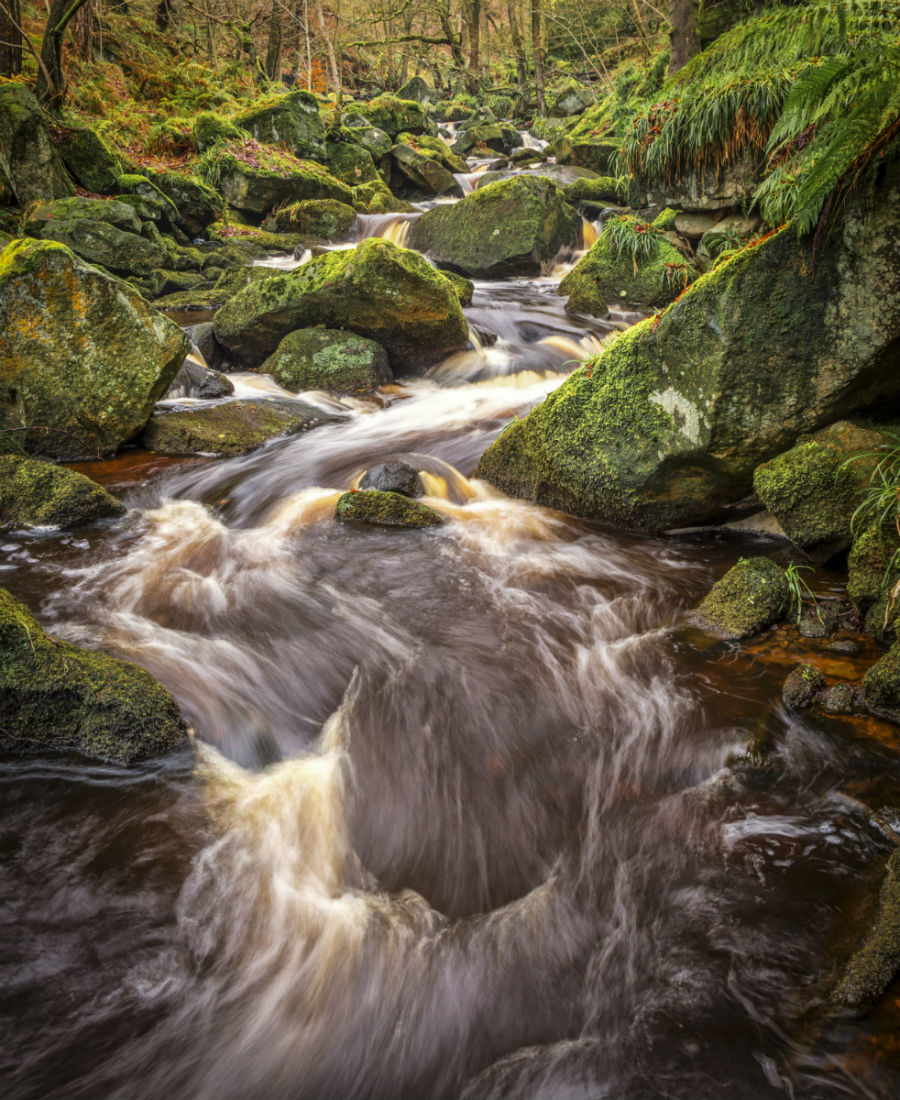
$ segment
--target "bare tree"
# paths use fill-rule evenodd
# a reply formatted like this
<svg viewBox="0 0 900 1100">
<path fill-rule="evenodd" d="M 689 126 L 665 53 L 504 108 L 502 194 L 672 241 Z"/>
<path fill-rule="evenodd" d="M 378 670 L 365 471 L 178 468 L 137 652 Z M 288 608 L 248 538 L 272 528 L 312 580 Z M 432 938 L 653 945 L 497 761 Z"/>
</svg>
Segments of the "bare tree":
<svg viewBox="0 0 900 1100">
<path fill-rule="evenodd" d="M 22 40 L 20 0 L 5 0 L 0 5 L 0 76 L 12 76 L 21 72 L 22 64 Z"/>
</svg>

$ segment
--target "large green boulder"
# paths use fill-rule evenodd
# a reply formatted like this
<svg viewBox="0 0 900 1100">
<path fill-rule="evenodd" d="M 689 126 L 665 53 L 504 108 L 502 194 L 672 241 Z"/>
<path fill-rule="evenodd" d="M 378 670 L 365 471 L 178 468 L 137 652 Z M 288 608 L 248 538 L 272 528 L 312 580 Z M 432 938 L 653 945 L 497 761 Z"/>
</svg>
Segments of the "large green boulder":
<svg viewBox="0 0 900 1100">
<path fill-rule="evenodd" d="M 412 100 L 423 104 L 434 97 L 434 91 L 421 76 L 415 75 L 406 81 L 398 90 L 397 95 L 400 100 Z"/>
<path fill-rule="evenodd" d="M 65 528 L 80 526 L 96 519 L 123 514 L 125 506 L 102 487 L 80 473 L 51 463 L 12 454 L 0 455 L 0 528 L 44 527 Z"/>
<path fill-rule="evenodd" d="M 593 139 L 569 139 L 564 137 L 555 141 L 554 148 L 558 165 L 569 165 L 589 169 L 603 176 L 613 176 L 619 146 L 611 142 Z"/>
<path fill-rule="evenodd" d="M 499 277 L 540 273 L 541 265 L 551 260 L 562 247 L 574 243 L 579 221 L 558 187 L 542 177 L 521 177 L 502 181 L 480 188 L 458 203 L 440 205 L 425 213 L 411 228 L 410 243 L 420 251 L 428 253 L 435 262 L 472 277 Z"/>
<path fill-rule="evenodd" d="M 697 273 L 686 261 L 683 254 L 650 226 L 623 214 L 614 224 L 642 230 L 652 251 L 636 260 L 625 250 L 618 250 L 610 232 L 613 223 L 609 222 L 597 240 L 559 284 L 557 293 L 568 296 L 567 308 L 570 312 L 583 313 L 604 317 L 607 312 L 606 306 L 612 302 L 645 308 L 660 308 L 673 301 Z"/>
<path fill-rule="evenodd" d="M 580 178 L 571 183 L 564 186 L 563 191 L 567 200 L 571 203 L 587 202 L 599 205 L 616 205 L 625 201 L 627 189 L 623 187 L 619 180 L 610 176 Z"/>
<path fill-rule="evenodd" d="M 508 493 L 597 519 L 647 529 L 661 529 L 715 519 L 725 507 L 748 496 L 755 467 L 791 447 L 798 437 L 879 402 L 895 402 L 900 313 L 889 306 L 900 295 L 900 197 L 897 177 L 889 175 L 868 207 L 861 200 L 847 207 L 813 265 L 811 240 L 799 240 L 788 228 L 739 253 L 696 282 L 656 320 L 643 322 L 621 336 L 595 360 L 578 370 L 525 419 L 510 426 L 482 458 L 478 473 Z"/>
<path fill-rule="evenodd" d="M 68 248 L 55 243 L 26 240 L 13 242 L 0 255 L 0 428 L 30 427 L 33 431 L 19 433 L 28 451 L 63 458 L 86 458 L 113 452 L 140 430 L 181 365 L 191 344 L 181 328 L 150 307 L 130 286 L 81 262 Z"/>
<path fill-rule="evenodd" d="M 147 176 L 137 173 L 126 173 L 117 178 L 116 187 L 121 202 L 136 198 L 143 201 L 134 205 L 143 219 L 173 224 L 177 221 L 178 213 L 174 203 Z"/>
<path fill-rule="evenodd" d="M 233 456 L 247 453 L 273 438 L 309 430 L 337 419 L 317 408 L 298 401 L 263 396 L 250 401 L 227 401 L 213 406 L 163 409 L 156 412 L 148 422 L 141 437 L 141 443 L 150 450 L 176 455 L 209 454 Z"/>
<path fill-rule="evenodd" d="M 279 97 L 272 102 L 239 115 L 232 122 L 249 133 L 260 143 L 285 146 L 299 157 L 320 156 L 324 153 L 324 127 L 315 97 L 307 91 L 296 90 Z"/>
<path fill-rule="evenodd" d="M 421 133 L 427 128 L 428 120 L 425 110 L 419 103 L 413 100 L 404 100 L 392 95 L 384 94 L 366 103 L 356 105 L 358 112 L 374 126 L 388 134 L 391 139 L 395 139 L 399 133 L 406 131 L 413 133 Z"/>
<path fill-rule="evenodd" d="M 381 179 L 371 153 L 361 145 L 353 141 L 327 141 L 325 148 L 325 158 L 329 169 L 334 176 L 351 187 Z"/>
<path fill-rule="evenodd" d="M 264 222 L 264 229 L 275 232 L 297 232 L 306 236 L 326 240 L 344 240 L 350 233 L 356 221 L 356 211 L 350 205 L 329 199 L 303 201 L 278 209 Z"/>
<path fill-rule="evenodd" d="M 347 394 L 366 394 L 391 381 L 393 377 L 384 349 L 376 342 L 346 331 L 318 327 L 298 329 L 284 337 L 277 349 L 261 366 L 261 372 L 271 373 L 279 384 L 295 392 L 318 389 Z"/>
<path fill-rule="evenodd" d="M 166 264 L 166 253 L 158 243 L 136 233 L 119 229 L 105 221 L 96 221 L 89 218 L 77 217 L 69 219 L 55 218 L 47 221 L 40 232 L 41 239 L 48 242 L 54 242 L 65 246 L 81 258 L 92 264 L 98 264 L 111 271 L 126 276 L 145 276 L 155 269 L 163 268 Z"/>
<path fill-rule="evenodd" d="M 38 103 L 31 91 L 22 83 L 0 83 L 0 169 L 8 181 L 20 206 L 24 206 L 36 199 L 61 197 L 74 194 L 74 188 L 62 165 L 47 128 Z"/>
<path fill-rule="evenodd" d="M 785 533 L 797 547 L 828 557 L 851 544 L 852 518 L 878 462 L 879 448 L 890 442 L 890 435 L 843 420 L 820 431 L 801 438 L 794 447 L 758 467 L 754 473 L 754 489 L 764 505 L 775 516 Z"/>
<path fill-rule="evenodd" d="M 434 157 L 426 154 L 407 144 L 396 144 L 391 151 L 391 158 L 394 168 L 394 175 L 399 175 L 399 179 L 408 186 L 427 195 L 441 195 L 457 189 L 458 185 L 452 173 Z"/>
<path fill-rule="evenodd" d="M 549 113 L 551 117 L 564 118 L 581 114 L 594 103 L 595 97 L 591 89 L 576 82 L 570 81 L 550 98 Z"/>
<path fill-rule="evenodd" d="M 897 528 L 896 513 L 883 515 L 877 510 L 869 513 L 854 525 L 853 540 L 848 559 L 848 573 L 847 596 L 862 610 L 882 603 L 900 580 L 900 534 Z"/>
<path fill-rule="evenodd" d="M 124 232 L 139 234 L 141 230 L 141 221 L 131 205 L 113 199 L 105 200 L 74 196 L 66 198 L 53 200 L 37 200 L 29 205 L 24 212 L 20 223 L 24 236 L 41 237 L 46 226 L 52 222 L 69 222 L 77 220 L 85 220 L 95 223 L 105 223 Z"/>
<path fill-rule="evenodd" d="M 30 757 L 47 753 L 76 753 L 95 759 L 127 766 L 186 744 L 186 729 L 175 700 L 148 672 L 128 662 L 83 649 L 47 635 L 26 607 L 4 589 L 0 589 L 0 752 Z"/>
<path fill-rule="evenodd" d="M 116 180 L 122 173 L 122 165 L 97 132 L 87 125 L 62 131 L 58 146 L 59 153 L 70 173 L 82 187 L 94 193 L 107 194 L 115 190 Z"/>
<path fill-rule="evenodd" d="M 513 126 L 503 123 L 479 121 L 461 130 L 450 148 L 454 154 L 463 156 L 479 147 L 500 153 L 509 153 L 514 149 L 522 145 L 521 135 Z"/>
<path fill-rule="evenodd" d="M 717 582 L 697 608 L 697 618 L 700 625 L 721 637 L 736 640 L 752 636 L 781 619 L 788 613 L 790 601 L 788 584 L 784 571 L 767 557 L 742 559 Z"/>
<path fill-rule="evenodd" d="M 420 255 L 374 237 L 351 249 L 327 253 L 290 272 L 248 286 L 223 306 L 214 319 L 215 339 L 230 351 L 236 363 L 257 366 L 293 330 L 319 324 L 346 329 L 376 341 L 384 347 L 395 370 L 419 373 L 454 351 L 465 348 L 469 333 L 454 287 Z"/>
<path fill-rule="evenodd" d="M 435 137 L 428 135 L 414 135 L 407 133 L 398 134 L 396 145 L 408 145 L 423 155 L 436 160 L 451 172 L 463 173 L 468 171 L 468 166 L 465 160 L 452 152 L 448 144 L 439 137 Z"/>
<path fill-rule="evenodd" d="M 191 238 L 202 236 L 206 227 L 223 216 L 224 206 L 221 198 L 216 191 L 194 176 L 171 172 L 154 174 L 152 181 L 159 190 L 173 203 L 177 211 L 175 220 Z"/>
<path fill-rule="evenodd" d="M 201 158 L 198 169 L 205 182 L 218 190 L 229 204 L 239 210 L 261 216 L 279 205 L 307 199 L 332 199 L 352 205 L 352 192 L 350 187 L 333 177 L 322 165 L 299 159 L 289 153 L 259 145 L 250 139 L 213 148 Z"/>
<path fill-rule="evenodd" d="M 202 153 L 220 144 L 236 141 L 240 141 L 242 137 L 241 130 L 230 120 L 213 112 L 202 112 L 195 117 L 192 128 L 192 138 L 194 145 L 198 152 Z"/>
<path fill-rule="evenodd" d="M 394 141 L 387 132 L 376 126 L 366 124 L 349 126 L 345 128 L 356 143 L 369 153 L 372 159 L 376 163 L 389 154 Z"/>
</svg>

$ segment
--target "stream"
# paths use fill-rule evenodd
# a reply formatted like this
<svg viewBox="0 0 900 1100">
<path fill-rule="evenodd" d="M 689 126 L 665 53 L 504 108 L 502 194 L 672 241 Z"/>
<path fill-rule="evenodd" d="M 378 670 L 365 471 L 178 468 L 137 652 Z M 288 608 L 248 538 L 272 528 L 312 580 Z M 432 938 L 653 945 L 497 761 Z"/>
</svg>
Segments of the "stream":
<svg viewBox="0 0 900 1100">
<path fill-rule="evenodd" d="M 896 1050 L 891 1019 L 827 1020 L 819 1011 L 842 957 L 858 942 L 860 906 L 892 845 L 872 808 L 893 805 L 895 730 L 875 719 L 793 716 L 779 702 L 784 675 L 811 645 L 834 673 L 858 678 L 874 650 L 848 657 L 783 626 L 765 645 L 723 646 L 682 628 L 683 615 L 742 554 L 786 555 L 783 543 L 750 534 L 705 530 L 656 538 L 624 534 L 503 496 L 472 477 L 480 455 L 512 418 L 526 414 L 608 335 L 638 318 L 621 310 L 604 322 L 566 314 L 555 274 L 478 284 L 467 315 L 475 344 L 428 373 L 355 401 L 310 395 L 343 419 L 235 459 L 165 459 L 137 451 L 80 467 L 114 490 L 132 509 L 124 520 L 76 531 L 1 536 L 0 582 L 30 606 L 52 634 L 140 663 L 174 692 L 195 733 L 195 747 L 130 770 L 71 760 L 0 761 L 0 1005 L 3 1096 L 141 1100 L 503 1097 L 534 1100 L 892 1096 Z M 396 457 L 423 471 L 424 501 L 449 519 L 436 531 L 400 531 L 335 523 L 334 502 L 371 466 Z M 237 401 L 279 388 L 261 375 L 235 375 Z M 840 578 L 819 569 L 813 584 L 824 596 L 840 592 Z M 768 747 L 768 764 L 747 747 Z"/>
</svg>

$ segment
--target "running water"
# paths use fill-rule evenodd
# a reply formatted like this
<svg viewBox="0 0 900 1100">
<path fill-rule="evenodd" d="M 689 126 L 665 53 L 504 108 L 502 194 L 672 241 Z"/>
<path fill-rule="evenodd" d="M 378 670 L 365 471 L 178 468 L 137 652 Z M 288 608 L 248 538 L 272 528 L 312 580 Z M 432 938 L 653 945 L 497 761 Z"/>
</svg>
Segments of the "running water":
<svg viewBox="0 0 900 1100">
<path fill-rule="evenodd" d="M 890 845 L 890 829 L 864 805 L 879 800 L 896 743 L 883 725 L 813 724 L 774 703 L 785 671 L 745 651 L 712 646 L 681 626 L 683 612 L 738 555 L 776 548 L 749 536 L 629 537 L 503 496 L 473 476 L 480 454 L 514 417 L 523 415 L 634 314 L 594 322 L 565 314 L 551 278 L 478 284 L 468 315 L 473 346 L 428 373 L 355 401 L 304 393 L 343 418 L 236 459 L 158 463 L 136 480 L 127 459 L 94 468 L 132 507 L 126 520 L 82 532 L 7 536 L 2 579 L 56 634 L 142 663 L 174 692 L 195 730 L 195 748 L 132 771 L 68 761 L 2 764 L 3 1075 L 6 1096 L 94 1098 L 404 1098 L 889 1097 L 894 1079 L 879 1059 L 861 1055 L 874 1034 L 860 1024 L 825 1025 L 818 1013 L 839 954 L 857 935 L 859 897 Z M 423 532 L 342 526 L 333 521 L 334 502 L 372 466 L 396 457 L 418 469 L 425 502 L 445 515 L 445 527 Z M 233 375 L 237 399 L 282 390 L 262 375 Z M 775 750 L 767 770 L 755 765 L 760 743 Z"/>
</svg>

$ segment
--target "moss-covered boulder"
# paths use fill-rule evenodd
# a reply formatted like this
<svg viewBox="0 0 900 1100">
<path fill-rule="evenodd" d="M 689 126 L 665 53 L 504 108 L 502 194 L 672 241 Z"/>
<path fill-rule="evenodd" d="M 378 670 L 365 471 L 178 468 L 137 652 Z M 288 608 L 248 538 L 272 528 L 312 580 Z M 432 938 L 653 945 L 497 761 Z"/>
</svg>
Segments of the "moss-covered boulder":
<svg viewBox="0 0 900 1100">
<path fill-rule="evenodd" d="M 261 215 L 278 206 L 306 199 L 332 199 L 352 205 L 352 193 L 349 186 L 334 178 L 323 165 L 300 159 L 289 153 L 259 144 L 251 139 L 213 147 L 201 159 L 197 168 L 205 182 L 218 190 L 229 204 L 238 210 Z"/>
<path fill-rule="evenodd" d="M 741 560 L 716 583 L 697 608 L 696 617 L 699 625 L 720 637 L 735 640 L 743 639 L 754 635 L 783 618 L 789 607 L 789 589 L 784 571 L 767 557 Z"/>
<path fill-rule="evenodd" d="M 55 242 L 66 247 L 82 259 L 92 264 L 98 264 L 108 270 L 124 276 L 145 276 L 155 269 L 164 268 L 166 264 L 166 253 L 158 243 L 136 233 L 119 229 L 107 222 L 78 217 L 69 220 L 57 218 L 47 221 L 40 233 L 41 240 Z"/>
<path fill-rule="evenodd" d="M 574 81 L 568 81 L 563 87 L 558 90 L 550 97 L 549 110 L 550 117 L 564 118 L 579 115 L 594 103 L 595 97 L 591 89 Z"/>
<path fill-rule="evenodd" d="M 519 177 L 482 187 L 458 203 L 435 206 L 412 225 L 410 243 L 420 251 L 428 253 L 436 263 L 473 277 L 501 277 L 520 274 L 535 274 L 564 246 L 573 244 L 580 223 L 559 188 L 542 177 Z"/>
<path fill-rule="evenodd" d="M 900 641 L 895 641 L 890 650 L 868 670 L 863 679 L 863 689 L 865 701 L 869 709 L 877 713 L 885 713 L 896 721 L 900 721 Z"/>
<path fill-rule="evenodd" d="M 428 124 L 427 114 L 422 106 L 414 100 L 404 100 L 392 95 L 382 95 L 366 103 L 356 105 L 358 112 L 374 126 L 388 134 L 393 141 L 400 132 L 407 131 L 414 134 L 425 132 Z"/>
<path fill-rule="evenodd" d="M 292 204 L 276 211 L 264 222 L 264 228 L 274 232 L 294 231 L 309 237 L 333 241 L 346 239 L 355 225 L 356 213 L 352 206 L 330 199 L 314 199 Z"/>
<path fill-rule="evenodd" d="M 178 220 L 178 212 L 174 203 L 166 196 L 162 190 L 145 175 L 138 173 L 126 173 L 119 176 L 116 182 L 116 189 L 121 199 L 135 197 L 144 200 L 146 213 L 141 215 L 147 220 L 162 221 L 173 224 Z"/>
<path fill-rule="evenodd" d="M 25 209 L 20 223 L 23 236 L 41 237 L 46 226 L 51 222 L 70 222 L 76 220 L 86 220 L 97 223 L 102 222 L 125 232 L 140 234 L 141 222 L 132 205 L 112 199 L 106 200 L 74 196 L 55 200 L 36 200 Z"/>
<path fill-rule="evenodd" d="M 376 342 L 346 331 L 318 327 L 298 329 L 284 337 L 277 349 L 261 366 L 261 371 L 272 375 L 285 388 L 295 391 L 322 389 L 345 394 L 367 394 L 393 379 L 385 350 Z"/>
<path fill-rule="evenodd" d="M 721 211 L 750 204 L 761 178 L 761 160 L 755 152 L 749 151 L 723 165 L 708 159 L 701 168 L 687 166 L 676 172 L 657 175 L 638 174 L 631 190 L 631 205 L 638 207 L 668 206 L 687 211 Z"/>
<path fill-rule="evenodd" d="M 816 701 L 818 697 L 826 688 L 826 681 L 822 672 L 814 666 L 806 664 L 801 664 L 794 668 L 789 674 L 785 681 L 782 691 L 782 699 L 786 708 L 793 711 L 797 711 L 811 707 Z"/>
<path fill-rule="evenodd" d="M 231 223 L 215 222 L 208 226 L 206 232 L 210 240 L 225 244 L 236 253 L 242 252 L 247 260 L 257 259 L 275 253 L 287 253 L 304 243 L 304 235 L 298 232 L 271 232 L 260 227 Z"/>
<path fill-rule="evenodd" d="M 717 519 L 723 507 L 749 495 L 754 468 L 792 446 L 798 437 L 879 402 L 895 402 L 900 314 L 884 305 L 900 296 L 900 173 L 888 174 L 869 204 L 848 204 L 813 266 L 811 241 L 784 230 L 741 252 L 692 284 L 659 318 L 636 325 L 569 378 L 526 418 L 509 426 L 482 458 L 478 474 L 510 494 L 604 521 L 652 530 Z"/>
<path fill-rule="evenodd" d="M 94 193 L 109 194 L 115 190 L 116 180 L 123 173 L 120 161 L 111 151 L 97 132 L 88 126 L 62 130 L 58 145 L 59 153 L 70 173 L 82 187 Z"/>
<path fill-rule="evenodd" d="M 597 240 L 559 284 L 558 294 L 568 296 L 567 309 L 572 312 L 606 316 L 606 306 L 611 302 L 628 304 L 642 308 L 661 308 L 673 301 L 697 273 L 685 260 L 685 256 L 658 232 L 637 219 L 623 214 L 616 222 L 644 233 L 653 248 L 650 254 L 635 260 L 626 251 L 618 249 L 609 230 L 604 231 Z"/>
<path fill-rule="evenodd" d="M 398 135 L 396 145 L 408 145 L 421 154 L 437 161 L 451 172 L 468 172 L 468 166 L 465 160 L 452 152 L 448 144 L 441 138 L 428 135 L 413 135 L 405 132 Z"/>
<path fill-rule="evenodd" d="M 258 365 L 290 331 L 318 324 L 348 329 L 383 345 L 395 370 L 420 372 L 447 355 L 466 346 L 468 329 L 452 285 L 418 254 L 381 239 L 368 239 L 352 250 L 337 251 L 318 257 L 294 271 L 249 286 L 225 304 L 214 319 L 215 337 L 240 364 Z"/>
<path fill-rule="evenodd" d="M 252 282 L 264 280 L 281 274 L 278 269 L 261 265 L 253 265 L 223 272 L 211 287 L 202 284 L 188 290 L 169 292 L 155 299 L 154 306 L 158 309 L 167 311 L 188 312 L 217 310 L 241 290 Z"/>
<path fill-rule="evenodd" d="M 842 420 L 812 435 L 802 437 L 794 447 L 757 468 L 754 474 L 754 489 L 766 508 L 773 513 L 787 536 L 800 548 L 810 551 L 821 550 L 821 556 L 827 557 L 850 544 L 852 517 L 877 463 L 877 449 L 891 441 L 885 433 Z"/>
<path fill-rule="evenodd" d="M 557 140 L 554 145 L 557 163 L 589 169 L 603 176 L 612 176 L 618 149 L 617 145 L 608 141 L 589 139 L 569 139 L 564 137 Z"/>
<path fill-rule="evenodd" d="M 325 159 L 329 169 L 335 177 L 352 187 L 381 178 L 371 154 L 366 148 L 352 140 L 328 141 L 325 147 Z"/>
<path fill-rule="evenodd" d="M 224 213 L 223 201 L 216 191 L 194 176 L 171 172 L 153 174 L 152 182 L 173 204 L 177 212 L 175 216 L 177 222 L 191 238 L 202 236 L 207 226 L 221 218 Z"/>
<path fill-rule="evenodd" d="M 124 505 L 102 487 L 80 473 L 46 462 L 12 454 L 0 455 L 0 528 L 46 527 L 65 528 L 80 526 L 98 519 L 121 514 L 125 511 Z"/>
<path fill-rule="evenodd" d="M 514 127 L 504 123 L 478 121 L 460 131 L 450 148 L 455 155 L 464 156 L 480 149 L 503 153 L 509 153 L 523 144 L 521 136 Z"/>
<path fill-rule="evenodd" d="M 376 164 L 389 154 L 393 143 L 392 137 L 380 127 L 367 124 L 361 125 L 347 126 L 346 130 L 356 144 L 360 146 L 369 153 L 372 159 Z"/>
<path fill-rule="evenodd" d="M 453 271 L 445 271 L 443 274 L 451 284 L 462 306 L 467 306 L 471 304 L 474 293 L 474 285 L 471 280 Z"/>
<path fill-rule="evenodd" d="M 406 81 L 398 90 L 397 95 L 400 100 L 412 100 L 422 104 L 434 98 L 434 91 L 421 76 L 415 75 Z"/>
<path fill-rule="evenodd" d="M 871 1008 L 894 978 L 900 966 L 900 849 L 895 849 L 888 860 L 877 897 L 866 923 L 866 933 L 863 945 L 848 961 L 838 982 L 831 994 L 831 1003 L 837 1008 L 861 1012 Z"/>
<path fill-rule="evenodd" d="M 84 458 L 111 453 L 140 430 L 183 361 L 191 343 L 179 327 L 150 307 L 130 286 L 81 262 L 70 250 L 59 244 L 26 240 L 12 243 L 0 255 L 0 427 L 28 427 L 36 430 L 21 433 L 28 451 L 64 458 Z"/>
<path fill-rule="evenodd" d="M 22 603 L 0 588 L 0 751 L 28 757 L 49 753 L 73 753 L 126 766 L 169 751 L 186 743 L 185 727 L 174 699 L 148 672 L 129 663 L 49 637 Z"/>
<path fill-rule="evenodd" d="M 24 206 L 36 199 L 56 198 L 74 194 L 74 188 L 63 167 L 44 121 L 39 105 L 33 94 L 23 83 L 0 83 L 0 169 L 10 185 L 20 206 Z"/>
<path fill-rule="evenodd" d="M 378 526 L 397 527 L 409 529 L 425 529 L 443 526 L 445 521 L 442 515 L 427 505 L 396 492 L 372 490 L 358 490 L 343 494 L 336 503 L 335 516 L 339 521 L 363 523 Z"/>
<path fill-rule="evenodd" d="M 848 574 L 847 595 L 863 611 L 886 599 L 889 593 L 900 580 L 900 537 L 894 517 L 869 513 L 855 527 L 851 549 L 848 558 Z"/>
<path fill-rule="evenodd" d="M 439 195 L 458 190 L 458 185 L 451 172 L 441 164 L 439 160 L 420 151 L 410 145 L 398 144 L 391 149 L 391 157 L 394 173 L 413 188 L 427 195 Z"/>
<path fill-rule="evenodd" d="M 251 401 L 229 401 L 213 406 L 166 409 L 157 411 L 149 421 L 141 436 L 141 443 L 150 450 L 175 455 L 201 454 L 234 456 L 248 453 L 274 437 L 292 435 L 332 422 L 337 419 L 306 403 L 274 397 L 260 397 Z"/>
<path fill-rule="evenodd" d="M 220 144 L 241 140 L 241 130 L 230 120 L 213 112 L 202 112 L 194 118 L 192 130 L 192 138 L 194 145 L 198 152 L 202 153 Z"/>
<path fill-rule="evenodd" d="M 164 398 L 168 400 L 183 398 L 193 398 L 210 400 L 230 396 L 234 391 L 234 385 L 227 375 L 207 366 L 193 358 L 187 358 L 165 393 Z"/>
<path fill-rule="evenodd" d="M 616 178 L 609 176 L 598 176 L 581 178 L 565 185 L 562 189 L 567 201 L 571 203 L 616 204 L 623 202 L 627 197 L 625 188 Z"/>
<path fill-rule="evenodd" d="M 260 143 L 285 146 L 299 157 L 320 156 L 324 154 L 324 127 L 315 97 L 307 91 L 295 90 L 235 117 L 233 123 L 248 132 Z"/>
</svg>

